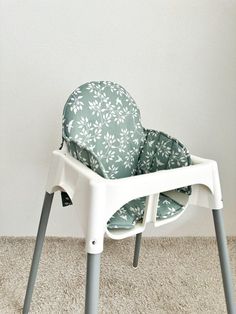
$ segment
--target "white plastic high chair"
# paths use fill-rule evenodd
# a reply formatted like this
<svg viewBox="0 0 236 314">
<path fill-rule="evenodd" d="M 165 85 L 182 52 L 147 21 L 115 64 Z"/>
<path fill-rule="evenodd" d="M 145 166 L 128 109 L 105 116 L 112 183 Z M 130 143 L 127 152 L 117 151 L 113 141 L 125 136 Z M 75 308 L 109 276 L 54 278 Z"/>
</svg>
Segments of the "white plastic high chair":
<svg viewBox="0 0 236 314">
<path fill-rule="evenodd" d="M 102 253 L 105 233 L 110 237 L 117 240 L 136 235 L 133 265 L 137 268 L 142 233 L 148 223 L 153 223 L 156 228 L 179 218 L 190 203 L 212 209 L 221 267 L 227 310 L 229 314 L 235 314 L 235 306 L 233 300 L 233 286 L 222 213 L 223 205 L 217 162 L 190 155 L 182 144 L 176 140 L 160 132 L 145 130 L 144 137 L 140 137 L 138 158 L 130 157 L 121 161 L 124 146 L 133 148 L 138 142 L 135 134 L 141 135 L 142 131 L 135 103 L 128 93 L 120 85 L 109 82 L 91 82 L 84 85 L 74 91 L 68 100 L 64 112 L 63 137 L 66 142 L 62 149 L 53 152 L 46 188 L 46 192 L 35 247 L 23 310 L 24 314 L 29 312 L 32 295 L 53 197 L 56 191 L 66 192 L 67 196 L 64 201 L 72 202 L 77 205 L 86 241 L 87 263 L 85 314 L 98 314 L 99 292 L 100 257 Z M 137 125 L 127 121 L 134 129 L 125 130 L 126 138 L 120 137 L 118 141 L 122 146 L 115 146 L 115 137 L 105 133 L 109 127 L 106 123 L 112 116 L 119 127 L 123 120 L 138 118 Z M 106 149 L 106 154 L 113 156 L 111 160 L 101 153 L 101 145 L 97 151 L 94 145 L 96 135 L 98 139 L 105 138 L 102 143 Z M 164 170 L 157 167 L 164 165 L 164 155 L 158 150 L 161 146 L 170 154 Z M 143 209 L 127 206 L 136 199 L 144 201 Z M 114 110 L 113 101 L 123 115 L 117 118 L 118 113 L 109 116 L 109 110 Z M 91 123 L 97 123 L 100 112 L 103 123 L 94 130 Z M 86 120 L 84 114 L 88 117 L 87 104 L 92 111 L 91 118 Z M 119 132 L 113 127 L 114 134 L 119 137 L 120 132 L 124 132 L 123 124 Z M 115 158 L 112 153 L 108 153 L 111 147 L 117 154 Z M 135 163 L 137 171 L 132 170 L 131 161 Z M 168 210 L 161 202 L 162 197 L 164 204 L 170 204 Z M 155 155 L 149 149 L 155 145 Z M 147 159 L 151 154 L 152 159 L 148 165 Z M 82 127 L 75 128 L 79 120 Z M 167 143 L 171 145 L 172 150 L 167 149 Z M 120 167 L 114 167 L 116 159 Z M 133 157 L 138 152 L 134 148 Z M 154 168 L 154 155 L 157 163 Z M 129 177 L 125 171 L 131 172 Z M 175 165 L 171 160 L 178 161 Z M 91 136 L 91 130 L 96 133 Z M 96 162 L 92 159 L 96 157 Z"/>
</svg>

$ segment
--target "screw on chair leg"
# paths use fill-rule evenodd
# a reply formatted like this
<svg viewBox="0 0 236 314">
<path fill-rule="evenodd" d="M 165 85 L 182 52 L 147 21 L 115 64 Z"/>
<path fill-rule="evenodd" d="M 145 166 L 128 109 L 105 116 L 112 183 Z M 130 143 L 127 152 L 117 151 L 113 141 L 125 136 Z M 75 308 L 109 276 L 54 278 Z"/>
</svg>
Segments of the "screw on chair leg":
<svg viewBox="0 0 236 314">
<path fill-rule="evenodd" d="M 100 258 L 101 254 L 93 254 L 87 253 L 87 264 L 86 285 L 85 306 L 85 314 L 97 314 L 98 312 L 99 296 L 99 288 L 100 266 Z"/>
<path fill-rule="evenodd" d="M 139 234 L 136 234 L 135 244 L 135 248 L 133 262 L 133 267 L 135 267 L 135 269 L 138 265 L 138 262 L 140 250 L 141 244 L 142 233 L 137 233 Z"/>
<path fill-rule="evenodd" d="M 40 221 L 39 225 L 38 230 L 35 247 L 32 261 L 30 273 L 28 281 L 27 289 L 24 302 L 23 310 L 23 314 L 25 314 L 29 313 L 30 305 L 37 274 L 38 267 L 42 250 L 44 240 L 48 221 L 54 193 L 50 194 L 46 192 L 43 205 Z"/>
<path fill-rule="evenodd" d="M 223 283 L 226 302 L 228 314 L 235 314 L 236 312 L 236 307 L 233 301 L 233 286 L 231 270 L 228 252 L 227 245 L 227 241 L 225 233 L 223 216 L 222 211 L 223 210 L 214 210 L 213 208 L 213 214 L 215 229 L 218 248 L 221 268 Z"/>
</svg>

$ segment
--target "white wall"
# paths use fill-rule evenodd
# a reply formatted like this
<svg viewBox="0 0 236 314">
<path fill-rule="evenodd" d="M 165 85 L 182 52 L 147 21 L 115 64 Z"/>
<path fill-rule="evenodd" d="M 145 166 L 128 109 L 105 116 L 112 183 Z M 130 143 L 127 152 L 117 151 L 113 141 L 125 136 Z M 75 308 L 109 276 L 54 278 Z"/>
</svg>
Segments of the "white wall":
<svg viewBox="0 0 236 314">
<path fill-rule="evenodd" d="M 61 115 L 64 103 L 73 89 L 88 80 L 110 80 L 118 82 L 128 89 L 140 106 L 144 126 L 165 131 L 182 140 L 189 148 L 192 153 L 217 160 L 220 168 L 225 207 L 225 217 L 227 234 L 236 235 L 236 204 L 235 200 L 236 176 L 236 139 L 236 0 L 181 0 L 177 1 L 163 0 L 141 1 L 131 0 L 110 1 L 46 0 L 34 1 L 0 0 L 0 100 L 1 104 L 0 127 L 1 150 L 0 159 L 1 186 L 0 191 L 0 235 L 35 235 L 41 208 L 51 151 L 59 146 L 61 133 Z M 190 208 L 178 222 L 158 230 L 148 229 L 145 235 L 213 235 L 211 213 L 205 209 Z M 61 208 L 58 195 L 53 207 L 48 231 L 48 235 L 81 236 L 81 231 L 78 225 L 79 216 L 74 207 Z"/>
</svg>

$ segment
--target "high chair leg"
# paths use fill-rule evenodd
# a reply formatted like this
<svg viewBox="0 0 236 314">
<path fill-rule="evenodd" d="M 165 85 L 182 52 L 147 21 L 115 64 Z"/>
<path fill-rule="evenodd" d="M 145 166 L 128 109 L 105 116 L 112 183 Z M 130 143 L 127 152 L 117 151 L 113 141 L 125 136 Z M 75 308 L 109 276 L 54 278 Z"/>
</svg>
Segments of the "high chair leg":
<svg viewBox="0 0 236 314">
<path fill-rule="evenodd" d="M 29 311 L 34 287 L 36 279 L 38 267 L 42 250 L 46 230 L 49 216 L 54 193 L 50 194 L 46 192 L 43 205 L 40 221 L 39 225 L 38 230 L 35 247 L 32 261 L 30 273 L 28 281 L 27 289 L 25 297 L 23 310 L 23 314 L 27 314 Z"/>
<path fill-rule="evenodd" d="M 98 312 L 99 296 L 99 288 L 100 266 L 100 258 L 101 254 L 93 254 L 87 253 L 87 264 L 86 285 L 85 306 L 85 314 L 97 314 Z"/>
<path fill-rule="evenodd" d="M 213 209 L 213 215 L 216 235 L 219 254 L 221 268 L 223 283 L 227 309 L 228 314 L 235 314 L 236 312 L 236 305 L 234 304 L 233 297 L 233 284 L 230 264 L 227 246 L 227 241 L 224 227 L 224 223 L 222 211 L 218 209 L 216 210 Z"/>
<path fill-rule="evenodd" d="M 139 234 L 136 234 L 135 244 L 135 248 L 133 260 L 133 267 L 135 267 L 135 269 L 138 265 L 138 262 L 140 250 L 141 244 L 142 233 L 137 233 Z"/>
</svg>

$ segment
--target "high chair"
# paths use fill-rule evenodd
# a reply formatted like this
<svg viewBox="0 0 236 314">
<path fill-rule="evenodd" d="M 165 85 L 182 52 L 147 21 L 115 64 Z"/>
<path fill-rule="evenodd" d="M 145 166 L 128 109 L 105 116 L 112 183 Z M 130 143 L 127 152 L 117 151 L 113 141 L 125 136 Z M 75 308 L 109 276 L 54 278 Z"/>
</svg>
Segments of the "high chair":
<svg viewBox="0 0 236 314">
<path fill-rule="evenodd" d="M 81 226 L 83 230 L 86 242 L 87 261 L 85 314 L 98 314 L 99 292 L 100 257 L 103 250 L 104 234 L 115 240 L 136 236 L 133 262 L 133 266 L 137 268 L 142 234 L 148 223 L 153 223 L 154 227 L 158 227 L 176 220 L 183 214 L 189 204 L 193 204 L 212 209 L 221 267 L 227 310 L 229 314 L 236 313 L 233 301 L 233 286 L 222 213 L 223 204 L 217 164 L 215 161 L 206 159 L 191 155 L 182 143 L 174 138 L 162 132 L 143 128 L 140 121 L 140 113 L 134 100 L 123 87 L 115 83 L 107 81 L 100 81 L 86 83 L 75 90 L 68 99 L 64 108 L 63 117 L 63 141 L 61 150 L 53 150 L 42 211 L 24 304 L 23 313 L 29 312 L 32 295 L 54 193 L 60 190 L 64 206 L 69 205 L 73 202 L 78 208 Z"/>
</svg>

